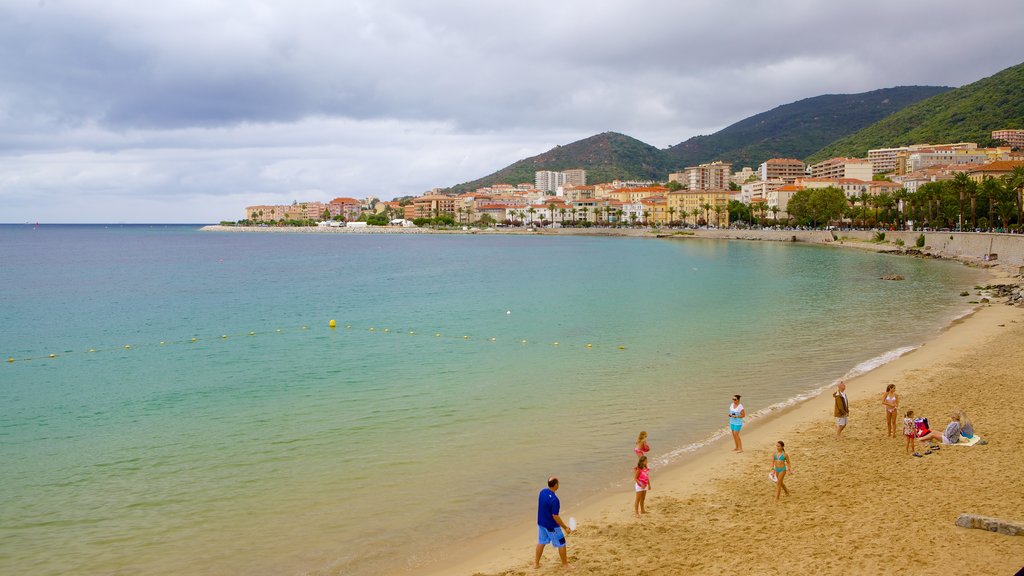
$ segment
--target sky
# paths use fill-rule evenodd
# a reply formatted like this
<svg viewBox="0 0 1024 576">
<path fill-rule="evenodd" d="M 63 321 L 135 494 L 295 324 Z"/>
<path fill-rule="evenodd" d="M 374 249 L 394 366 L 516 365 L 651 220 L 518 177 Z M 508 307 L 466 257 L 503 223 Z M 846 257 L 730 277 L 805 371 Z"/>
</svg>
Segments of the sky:
<svg viewBox="0 0 1024 576">
<path fill-rule="evenodd" d="M 1024 6 L 1017 0 L 992 0 L 976 7 L 961 1 L 671 0 L 264 0 L 178 0 L 170 3 L 127 0 L 0 0 L 0 222 L 201 223 L 241 219 L 246 205 L 419 194 L 485 176 L 516 161 L 601 132 L 618 131 L 663 148 L 787 103 L 823 94 L 854 93 L 901 85 L 963 86 L 1024 60 Z"/>
</svg>

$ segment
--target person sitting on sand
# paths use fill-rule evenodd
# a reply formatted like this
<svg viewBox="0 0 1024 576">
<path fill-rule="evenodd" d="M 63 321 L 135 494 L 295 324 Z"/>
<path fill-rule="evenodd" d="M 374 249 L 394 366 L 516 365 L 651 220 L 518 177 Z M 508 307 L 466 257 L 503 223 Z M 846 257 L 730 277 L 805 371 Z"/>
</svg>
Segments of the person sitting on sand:
<svg viewBox="0 0 1024 576">
<path fill-rule="evenodd" d="M 641 431 L 636 442 L 635 446 L 634 451 L 637 457 L 643 457 L 646 453 L 650 451 L 650 447 L 647 443 L 647 431 Z"/>
<path fill-rule="evenodd" d="M 959 442 L 961 428 L 960 417 L 958 413 L 950 414 L 951 420 L 942 434 L 937 433 L 936 431 L 932 430 L 917 438 L 920 442 L 929 441 L 936 442 L 940 441 L 944 444 L 955 444 Z"/>
<path fill-rule="evenodd" d="M 886 388 L 882 401 L 882 405 L 884 406 L 886 415 L 887 433 L 890 437 L 896 437 L 897 429 L 897 411 L 899 404 L 899 397 L 895 390 L 896 384 L 889 384 Z"/>
<path fill-rule="evenodd" d="M 646 514 L 645 503 L 646 492 L 651 489 L 651 485 L 649 475 L 648 460 L 646 456 L 641 456 L 634 471 L 635 491 L 634 513 L 638 519 L 642 514 Z"/>
<path fill-rule="evenodd" d="M 792 470 L 792 463 L 790 458 L 785 450 L 784 442 L 780 440 L 776 444 L 776 452 L 772 457 L 772 467 L 776 475 L 777 491 L 775 499 L 778 501 L 782 492 L 789 496 L 788 490 L 784 484 L 784 479 L 788 471 Z"/>
<path fill-rule="evenodd" d="M 742 441 L 740 436 L 740 432 L 743 426 L 743 420 L 745 417 L 745 411 L 744 407 L 740 402 L 740 395 L 734 395 L 728 411 L 730 428 L 731 433 L 733 437 L 735 446 L 733 451 L 738 452 L 743 452 Z"/>
<path fill-rule="evenodd" d="M 968 440 L 974 438 L 974 430 L 973 425 L 963 410 L 959 410 L 959 421 L 961 425 L 960 435 Z"/>
</svg>

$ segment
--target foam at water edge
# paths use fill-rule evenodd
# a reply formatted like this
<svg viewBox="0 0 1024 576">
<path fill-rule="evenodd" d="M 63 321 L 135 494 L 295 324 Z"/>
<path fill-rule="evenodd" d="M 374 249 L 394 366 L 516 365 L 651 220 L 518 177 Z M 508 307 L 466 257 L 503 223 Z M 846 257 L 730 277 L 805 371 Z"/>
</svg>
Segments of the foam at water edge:
<svg viewBox="0 0 1024 576">
<path fill-rule="evenodd" d="M 889 351 L 859 363 L 852 368 L 843 376 L 825 385 L 774 404 L 747 416 L 746 422 L 767 416 L 773 412 L 787 408 L 815 397 L 832 388 L 840 381 L 854 378 L 893 361 L 906 354 L 918 348 L 920 346 L 906 346 Z M 724 428 L 701 440 L 684 446 L 655 459 L 654 463 L 661 465 L 666 465 L 689 453 L 693 452 L 729 434 L 728 428 Z"/>
</svg>

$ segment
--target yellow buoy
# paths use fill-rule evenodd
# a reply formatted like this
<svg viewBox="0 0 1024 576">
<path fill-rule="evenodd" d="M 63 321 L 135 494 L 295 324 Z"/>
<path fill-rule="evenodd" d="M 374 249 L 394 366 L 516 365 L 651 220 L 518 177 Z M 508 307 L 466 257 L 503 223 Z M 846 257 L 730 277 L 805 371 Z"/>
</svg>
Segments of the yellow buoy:
<svg viewBox="0 0 1024 576">
<path fill-rule="evenodd" d="M 250 331 L 249 334 L 250 336 L 254 336 L 255 334 L 255 332 L 254 331 Z"/>
<path fill-rule="evenodd" d="M 589 343 L 587 344 L 586 345 L 587 348 L 591 348 L 594 346 L 590 343 Z"/>
<path fill-rule="evenodd" d="M 489 340 L 493 341 L 491 342 L 496 341 L 496 339 L 497 338 L 493 337 Z"/>
<path fill-rule="evenodd" d="M 226 339 L 229 337 L 226 335 L 222 335 L 221 337 L 222 339 Z"/>
<path fill-rule="evenodd" d="M 161 345 L 165 345 L 165 341 L 160 341 L 159 345 L 160 344 Z"/>
<path fill-rule="evenodd" d="M 375 331 L 375 328 L 374 327 L 370 327 L 369 330 L 370 331 Z"/>
<path fill-rule="evenodd" d="M 465 339 L 469 339 L 469 336 L 468 335 L 464 335 L 463 338 Z"/>
<path fill-rule="evenodd" d="M 415 332 L 413 331 L 409 331 L 410 336 L 411 335 L 415 335 Z"/>
<path fill-rule="evenodd" d="M 56 356 L 56 354 L 51 353 L 50 355 L 49 353 L 49 358 L 55 358 Z"/>
<path fill-rule="evenodd" d="M 440 337 L 443 335 L 440 333 L 436 333 L 435 335 L 436 337 Z"/>
<path fill-rule="evenodd" d="M 620 346 L 622 345 L 618 346 L 618 349 L 623 350 L 625 350 L 625 346 Z"/>
<path fill-rule="evenodd" d="M 526 344 L 527 342 L 528 341 L 524 339 L 522 340 L 521 341 L 522 344 Z"/>
<path fill-rule="evenodd" d="M 333 319 L 332 318 L 329 322 L 329 327 L 333 329 L 334 328 L 336 328 L 336 321 Z"/>
<path fill-rule="evenodd" d="M 129 350 L 127 349 L 131 349 L 131 345 L 126 344 L 125 346 L 124 344 L 124 349 Z"/>
<path fill-rule="evenodd" d="M 190 341 L 194 343 L 195 342 L 198 340 L 196 337 L 192 337 Z"/>
<path fill-rule="evenodd" d="M 554 346 L 558 346 L 560 343 L 556 341 L 556 342 L 553 343 Z"/>
<path fill-rule="evenodd" d="M 276 332 L 281 332 L 281 329 L 276 329 Z"/>
<path fill-rule="evenodd" d="M 386 333 L 390 332 L 391 331 L 387 328 L 385 328 L 384 331 Z"/>
<path fill-rule="evenodd" d="M 89 353 L 93 353 L 97 351 L 96 350 L 92 348 L 91 347 L 88 351 Z"/>
<path fill-rule="evenodd" d="M 306 326 L 302 326 L 302 330 L 306 330 L 309 328 Z"/>
<path fill-rule="evenodd" d="M 9 362 L 7 363 L 12 363 L 16 360 L 13 357 L 9 357 L 7 361 Z"/>
</svg>

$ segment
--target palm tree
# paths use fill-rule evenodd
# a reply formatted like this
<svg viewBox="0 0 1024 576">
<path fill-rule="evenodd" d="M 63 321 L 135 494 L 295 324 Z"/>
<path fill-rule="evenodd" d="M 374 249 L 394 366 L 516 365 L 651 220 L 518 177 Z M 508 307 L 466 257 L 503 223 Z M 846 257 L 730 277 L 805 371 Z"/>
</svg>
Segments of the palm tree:
<svg viewBox="0 0 1024 576">
<path fill-rule="evenodd" d="M 530 224 L 532 224 L 534 220 L 534 217 L 536 213 L 536 209 L 531 205 L 527 211 L 529 213 L 530 219 Z"/>
<path fill-rule="evenodd" d="M 674 220 L 674 215 L 676 211 L 676 207 L 672 206 L 668 208 L 668 212 L 670 216 L 670 221 L 669 223 L 671 226 Z"/>
<path fill-rule="evenodd" d="M 966 172 L 956 172 L 952 181 L 952 188 L 957 191 L 959 199 L 959 217 L 957 227 L 957 231 L 962 231 L 964 218 L 964 197 L 970 182 Z"/>
<path fill-rule="evenodd" d="M 867 205 L 871 198 L 870 194 L 869 194 L 865 188 L 862 188 L 859 198 L 862 204 L 862 210 L 861 227 L 866 229 L 867 225 L 866 221 L 867 217 Z"/>
<path fill-rule="evenodd" d="M 642 214 L 643 216 L 643 221 L 644 225 L 649 227 L 650 225 L 650 214 L 651 214 L 650 210 L 643 210 Z"/>
<path fill-rule="evenodd" d="M 716 214 L 716 227 L 721 227 L 721 215 L 723 208 L 720 204 L 716 204 L 713 209 Z"/>
<path fill-rule="evenodd" d="M 558 209 L 558 210 L 560 214 L 560 224 L 561 222 L 564 226 L 564 223 L 565 216 L 567 209 L 563 206 Z"/>
<path fill-rule="evenodd" d="M 1024 226 L 1024 166 L 1015 166 L 1010 175 L 1011 190 L 1016 190 L 1016 196 L 1015 198 L 1017 210 L 1017 224 L 1019 228 Z"/>
<path fill-rule="evenodd" d="M 694 221 L 694 222 L 695 227 L 698 223 L 698 220 L 697 220 L 701 212 L 700 208 L 698 207 L 694 207 L 691 211 Z"/>
<path fill-rule="evenodd" d="M 711 205 L 702 197 L 700 199 L 701 207 L 704 212 L 704 217 L 705 227 L 708 223 L 708 213 L 711 209 Z"/>
<path fill-rule="evenodd" d="M 555 205 L 554 203 L 550 202 L 549 202 L 547 206 L 551 220 L 551 227 L 553 228 L 554 221 Z"/>
</svg>

